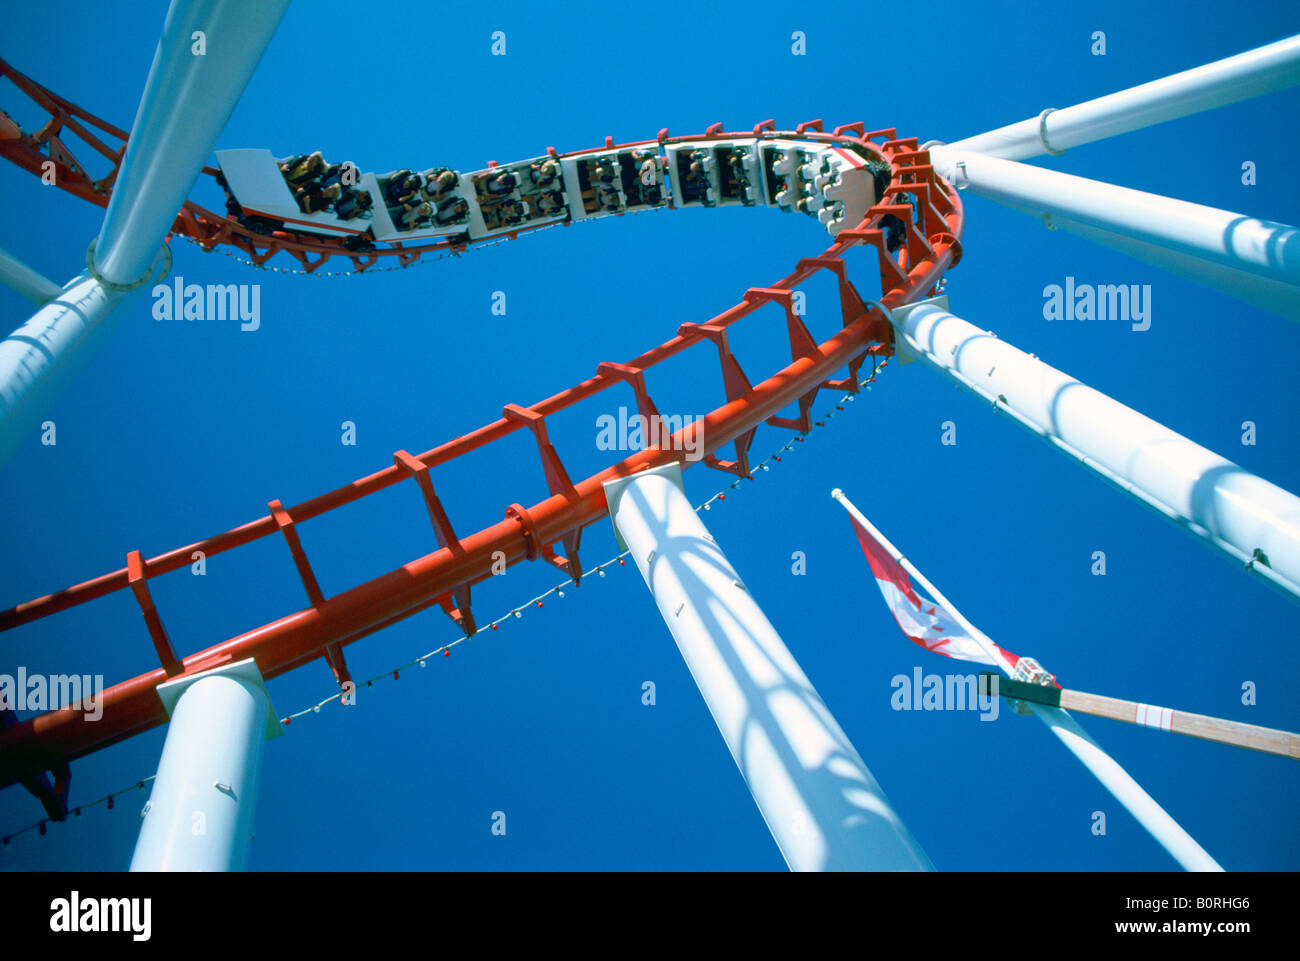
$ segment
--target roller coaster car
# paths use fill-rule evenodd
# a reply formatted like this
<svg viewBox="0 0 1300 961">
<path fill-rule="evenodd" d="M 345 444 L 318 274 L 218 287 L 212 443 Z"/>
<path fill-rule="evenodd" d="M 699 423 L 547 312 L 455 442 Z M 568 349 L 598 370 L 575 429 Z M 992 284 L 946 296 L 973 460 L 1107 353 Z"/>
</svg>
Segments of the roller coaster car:
<svg viewBox="0 0 1300 961">
<path fill-rule="evenodd" d="M 620 151 L 595 152 L 565 159 L 561 162 L 570 197 L 581 198 L 581 204 L 571 203 L 570 212 L 574 220 L 613 214 L 620 214 L 630 209 L 667 205 L 668 197 L 664 182 L 662 162 L 656 150 L 649 148 L 634 148 Z"/>
<path fill-rule="evenodd" d="M 563 168 L 558 158 L 550 156 L 529 162 L 519 171 L 520 179 L 519 194 L 533 215 L 541 218 L 567 216 L 567 204 Z"/>
<path fill-rule="evenodd" d="M 769 203 L 788 211 L 795 211 L 816 217 L 833 237 L 845 228 L 858 224 L 875 202 L 875 184 L 865 158 L 856 151 L 837 146 L 773 139 L 763 143 L 761 168 L 766 176 L 765 194 Z"/>
<path fill-rule="evenodd" d="M 706 206 L 742 205 L 746 206 L 765 205 L 769 203 L 764 186 L 764 177 L 756 138 L 731 141 L 713 141 L 670 148 L 670 164 L 676 169 L 684 204 L 701 203 Z"/>
<path fill-rule="evenodd" d="M 468 181 L 466 194 L 475 198 L 469 209 L 468 234 L 473 239 L 516 231 L 523 227 L 562 220 L 568 215 L 565 186 L 558 162 L 548 156 L 505 166 L 495 166 L 465 176 Z"/>
<path fill-rule="evenodd" d="M 765 201 L 761 168 L 756 144 L 740 144 L 714 150 L 717 163 L 720 199 L 721 204 L 736 203 L 751 207 Z"/>
<path fill-rule="evenodd" d="M 221 183 L 228 196 L 227 208 L 245 227 L 257 233 L 268 234 L 280 230 L 331 237 L 358 238 L 369 234 L 371 224 L 363 215 L 351 221 L 344 220 L 331 212 L 303 213 L 296 202 L 292 191 L 270 151 L 262 149 L 237 149 L 216 152 Z M 358 187 L 365 190 L 364 175 Z"/>
<path fill-rule="evenodd" d="M 378 200 L 373 219 L 373 234 L 376 240 L 405 242 L 418 239 L 456 237 L 467 234 L 471 204 L 466 198 L 466 177 L 445 168 L 433 168 L 420 174 L 413 174 L 409 171 L 391 171 L 385 175 L 363 174 L 361 184 Z M 410 183 L 399 191 L 405 202 L 399 202 L 394 193 L 394 180 L 400 172 L 404 183 Z M 454 178 L 454 186 L 438 182 L 443 174 L 450 172 Z"/>
<path fill-rule="evenodd" d="M 628 207 L 656 207 L 666 204 L 668 199 L 663 176 L 664 165 L 656 150 L 643 149 L 620 153 L 618 157 L 624 196 Z"/>
<path fill-rule="evenodd" d="M 700 206 L 711 207 L 717 205 L 719 194 L 719 175 L 714 142 L 686 142 L 667 148 L 669 177 L 676 206 Z"/>
<path fill-rule="evenodd" d="M 763 158 L 762 165 L 766 175 L 766 186 L 769 205 L 777 206 L 786 211 L 795 210 L 795 204 L 801 193 L 798 172 L 800 168 L 808 163 L 812 156 L 811 152 L 803 149 L 804 145 L 777 141 L 773 141 L 764 145 L 761 152 Z"/>
<path fill-rule="evenodd" d="M 574 220 L 607 214 L 619 214 L 627 208 L 629 197 L 625 192 L 622 168 L 617 151 L 582 155 L 562 162 L 567 180 L 572 186 L 572 195 L 580 199 L 581 206 L 575 203 L 572 209 Z"/>
</svg>

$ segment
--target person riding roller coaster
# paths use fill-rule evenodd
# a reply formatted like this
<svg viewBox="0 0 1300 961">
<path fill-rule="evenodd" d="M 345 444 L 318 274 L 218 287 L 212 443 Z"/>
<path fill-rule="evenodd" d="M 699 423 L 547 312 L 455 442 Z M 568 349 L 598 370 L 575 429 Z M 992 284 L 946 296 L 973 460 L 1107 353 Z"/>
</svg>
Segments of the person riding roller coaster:
<svg viewBox="0 0 1300 961">
<path fill-rule="evenodd" d="M 298 155 L 278 165 L 285 179 L 291 188 L 301 187 L 317 179 L 326 166 L 323 156 L 319 150 L 307 155 Z"/>
<path fill-rule="evenodd" d="M 345 189 L 357 186 L 360 180 L 360 170 L 351 162 L 328 164 L 321 172 L 317 182 L 323 187 L 328 187 L 336 184 Z"/>
<path fill-rule="evenodd" d="M 334 204 L 334 212 L 336 216 L 345 221 L 350 221 L 360 217 L 368 216 L 368 212 L 373 207 L 373 200 L 369 192 L 353 189 L 349 189 L 343 192 L 343 197 Z"/>
<path fill-rule="evenodd" d="M 752 206 L 755 202 L 751 188 L 751 182 L 745 164 L 748 155 L 744 148 L 737 147 L 729 151 L 727 159 L 728 167 L 735 185 L 735 189 L 743 203 L 747 206 Z"/>
<path fill-rule="evenodd" d="M 528 218 L 530 211 L 528 204 L 515 199 L 511 198 L 499 202 L 481 205 L 480 208 L 485 228 L 491 230 L 517 226 L 521 224 Z"/>
<path fill-rule="evenodd" d="M 437 211 L 435 219 L 438 226 L 444 226 L 455 223 L 461 222 L 467 217 L 469 210 L 469 203 L 463 198 L 452 197 L 444 201 Z"/>
<path fill-rule="evenodd" d="M 599 203 L 606 211 L 615 212 L 619 210 L 621 203 L 621 199 L 617 190 L 612 186 L 605 183 L 598 184 L 597 192 Z"/>
<path fill-rule="evenodd" d="M 397 206 L 408 207 L 419 204 L 424 183 L 420 175 L 407 171 L 395 175 L 390 180 L 386 191 L 390 204 Z"/>
<path fill-rule="evenodd" d="M 536 187 L 545 187 L 554 182 L 561 172 L 561 168 L 558 161 L 552 158 L 531 165 L 529 172 L 530 179 Z"/>
<path fill-rule="evenodd" d="M 734 148 L 728 155 L 728 165 L 737 186 L 743 188 L 749 186 L 749 180 L 744 163 L 746 156 L 746 151 L 742 148 Z"/>
<path fill-rule="evenodd" d="M 509 172 L 503 172 L 485 181 L 484 188 L 488 194 L 496 196 L 505 196 L 511 193 L 518 184 L 518 178 Z"/>
<path fill-rule="evenodd" d="M 339 184 L 333 184 L 328 187 L 324 187 L 318 182 L 310 182 L 304 186 L 297 188 L 294 193 L 295 199 L 301 211 L 308 214 L 327 211 L 341 195 L 342 189 Z"/>
<path fill-rule="evenodd" d="M 633 153 L 633 160 L 639 161 L 638 174 L 639 188 L 642 202 L 650 204 L 658 204 L 662 198 L 662 192 L 659 184 L 657 156 L 653 152 L 642 150 Z"/>
<path fill-rule="evenodd" d="M 537 195 L 536 206 L 538 213 L 544 216 L 551 216 L 561 213 L 564 207 L 563 199 L 559 191 L 552 190 Z"/>
<path fill-rule="evenodd" d="M 319 150 L 310 154 L 298 155 L 276 163 L 300 210 L 306 214 L 328 212 L 348 195 L 360 178 L 360 170 L 350 162 L 328 164 Z M 355 200 L 349 200 L 344 209 L 353 212 L 344 219 L 355 217 L 360 211 Z M 231 204 L 228 200 L 227 208 L 232 214 L 239 209 L 238 203 Z"/>
<path fill-rule="evenodd" d="M 522 223 L 528 216 L 529 206 L 524 202 L 510 198 L 500 205 L 501 222 L 503 226 L 514 226 Z"/>
<path fill-rule="evenodd" d="M 693 188 L 701 203 L 706 207 L 714 206 L 714 202 L 711 196 L 711 184 L 707 173 L 704 167 L 704 161 L 708 155 L 703 151 L 692 151 L 688 172 L 685 177 L 686 184 Z"/>
<path fill-rule="evenodd" d="M 456 173 L 445 167 L 427 172 L 425 176 L 425 181 L 422 193 L 425 199 L 431 202 L 439 203 L 457 186 L 459 179 Z"/>
<path fill-rule="evenodd" d="M 420 202 L 405 209 L 401 219 L 401 229 L 407 231 L 416 229 L 427 225 L 435 213 L 433 205 L 427 202 Z"/>
</svg>

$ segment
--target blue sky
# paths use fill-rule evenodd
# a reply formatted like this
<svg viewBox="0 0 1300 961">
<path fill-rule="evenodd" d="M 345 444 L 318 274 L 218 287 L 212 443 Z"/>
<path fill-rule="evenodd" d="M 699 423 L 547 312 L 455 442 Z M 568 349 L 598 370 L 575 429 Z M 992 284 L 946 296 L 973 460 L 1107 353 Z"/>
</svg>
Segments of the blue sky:
<svg viewBox="0 0 1300 961">
<path fill-rule="evenodd" d="M 1066 686 L 1293 730 L 1300 726 L 1297 608 L 920 365 L 888 369 L 873 391 L 704 518 L 926 852 L 940 869 L 1166 870 L 1174 863 L 1033 719 L 890 710 L 891 676 L 951 666 L 904 640 L 879 597 L 843 511 L 827 496 L 838 485 L 982 629 L 1010 650 L 1040 659 Z M 231 322 L 153 321 L 147 295 L 121 309 L 117 330 L 49 415 L 59 426 L 55 448 L 31 440 L 0 474 L 0 606 L 8 606 L 120 567 L 131 548 L 153 555 L 262 516 L 272 497 L 294 505 L 494 419 L 505 402 L 532 403 L 668 338 L 680 322 L 706 320 L 826 246 L 816 224 L 767 210 L 668 212 L 558 230 L 408 271 L 331 279 L 264 273 L 176 241 L 173 274 L 193 283 L 261 283 L 262 329 L 249 334 Z M 292 6 L 217 146 L 324 152 L 369 170 L 447 165 L 460 169 L 656 135 L 817 119 L 949 141 L 1295 34 L 1300 17 L 1289 4 L 1223 3 L 934 5 L 904 30 L 868 6 L 755 7 L 594 5 L 563 16 L 544 4 L 467 7 L 444 14 L 449 33 L 400 28 L 412 5 L 315 3 Z M 266 749 L 252 869 L 782 869 L 783 863 L 641 580 L 630 564 L 428 664 L 300 721 Z M 1293 377 L 1300 326 L 971 197 L 962 260 L 947 284 L 954 311 L 1289 490 L 1300 489 Z M 1284 223 L 1300 219 L 1294 161 L 1300 92 L 1294 90 L 1083 147 L 1039 163 Z M 1086 717 L 1083 724 L 1227 869 L 1297 869 L 1300 764 Z M 0 55 L 102 118 L 130 127 L 167 5 L 59 2 L 5 6 Z M 286 546 L 270 539 L 211 560 L 205 578 L 181 571 L 150 584 L 176 647 L 188 654 L 304 606 Z M 152 645 L 132 599 L 122 593 L 7 635 L 0 670 L 100 673 L 115 682 L 150 668 Z M 406 483 L 300 529 L 327 595 L 378 575 L 432 549 L 417 489 Z M 61 284 L 78 270 L 103 212 L 4 166 L 3 246 Z M 0 868 L 121 870 L 129 863 L 144 794 L 0 849 Z M 458 529 L 470 532 L 545 491 L 523 434 L 433 477 Z M 1070 275 L 1081 282 L 1151 284 L 1153 321 L 1144 333 L 1116 321 L 1044 321 L 1043 288 Z M 347 649 L 355 676 L 373 676 L 458 636 L 445 616 L 428 611 Z M 74 763 L 73 804 L 92 800 L 155 772 L 162 728 Z M 648 381 L 664 412 L 701 415 L 722 402 L 711 356 L 703 351 Z M 575 477 L 604 466 L 593 422 L 609 405 L 586 404 L 550 428 Z M 487 621 L 557 582 L 552 570 L 533 564 L 475 589 L 475 613 Z M 784 361 L 779 315 L 759 313 L 732 343 L 755 382 Z M 293 713 L 333 693 L 324 660 L 269 683 L 277 713 Z M 0 792 L 0 834 L 40 818 L 40 804 L 16 786 Z M 808 326 L 823 340 L 836 326 L 832 286 L 809 287 Z M 583 537 L 589 567 L 616 552 L 607 523 Z M 685 479 L 697 503 L 731 479 L 698 466 Z M 31 308 L 4 288 L 0 314 L 15 327 Z M 788 438 L 766 428 L 753 447 L 762 457 Z M 489 56 L 491 31 L 506 31 L 507 56 Z M 342 421 L 357 423 L 357 446 L 339 443 Z M 1107 552 L 1107 576 L 1090 575 L 1094 550 Z M 807 56 L 791 56 L 792 31 L 807 34 Z M 941 423 L 957 423 L 958 444 L 941 446 Z M 1242 682 L 1258 684 L 1258 705 L 1241 705 Z M 1107 33 L 1106 56 L 1089 54 L 1094 30 Z M 1257 423 L 1258 444 L 1241 445 L 1244 420 Z M 1240 183 L 1244 160 L 1258 165 L 1257 185 Z M 1093 811 L 1107 812 L 1107 835 L 1092 835 Z M 493 292 L 507 293 L 506 316 L 490 313 Z M 656 682 L 657 704 L 641 704 L 643 681 Z M 792 552 L 806 553 L 807 575 L 792 575 Z M 504 838 L 490 832 L 496 810 L 508 815 Z"/>
</svg>

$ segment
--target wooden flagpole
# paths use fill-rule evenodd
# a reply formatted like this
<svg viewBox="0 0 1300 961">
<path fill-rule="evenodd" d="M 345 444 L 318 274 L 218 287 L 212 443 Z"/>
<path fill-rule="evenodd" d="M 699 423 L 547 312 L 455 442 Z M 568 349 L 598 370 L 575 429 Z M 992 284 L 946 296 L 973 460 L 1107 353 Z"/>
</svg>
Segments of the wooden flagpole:
<svg viewBox="0 0 1300 961">
<path fill-rule="evenodd" d="M 989 678 L 994 678 L 994 693 L 1010 698 L 1048 705 L 1133 724 L 1300 760 L 1300 734 L 1209 716 L 1165 708 L 1112 697 L 1013 680 L 985 671 L 981 676 L 981 690 L 988 691 Z"/>
</svg>

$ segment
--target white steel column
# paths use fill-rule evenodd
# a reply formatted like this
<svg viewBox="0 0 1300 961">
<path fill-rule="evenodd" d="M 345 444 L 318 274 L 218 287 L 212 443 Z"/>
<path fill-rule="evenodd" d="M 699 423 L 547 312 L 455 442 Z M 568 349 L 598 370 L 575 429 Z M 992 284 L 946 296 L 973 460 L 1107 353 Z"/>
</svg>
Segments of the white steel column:
<svg viewBox="0 0 1300 961">
<path fill-rule="evenodd" d="M 944 297 L 893 310 L 891 319 L 898 333 L 901 351 L 921 358 L 1096 473 L 1203 540 L 1294 601 L 1300 602 L 1300 498 L 1265 480 L 947 311 Z"/>
<path fill-rule="evenodd" d="M 118 284 L 131 284 L 145 274 L 192 188 L 286 10 L 290 0 L 173 0 L 169 9 L 122 163 L 96 244 L 94 262 L 102 276 Z"/>
<path fill-rule="evenodd" d="M 6 251 L 0 249 L 0 282 L 14 290 L 22 296 L 36 304 L 42 305 L 58 296 L 62 292 L 59 286 Z"/>
<path fill-rule="evenodd" d="M 953 184 L 1124 253 L 1289 318 L 1300 321 L 1300 231 L 1294 227 L 1029 165 L 951 148 L 936 148 L 932 154 L 937 171 Z"/>
<path fill-rule="evenodd" d="M 105 319 L 128 294 L 106 288 L 84 271 L 72 280 L 55 299 L 48 302 L 0 343 L 0 467 L 4 464 L 37 427 L 53 403 L 88 360 L 108 330 Z"/>
<path fill-rule="evenodd" d="M 680 468 L 675 464 L 606 484 L 606 495 L 616 532 L 629 549 L 788 866 L 795 871 L 833 870 L 932 871 L 931 863 L 892 808 L 872 775 L 681 490 Z"/>
<path fill-rule="evenodd" d="M 250 659 L 221 668 L 161 684 L 157 690 L 172 717 L 130 871 L 243 871 L 250 854 L 264 740 L 282 734 L 255 662 Z"/>
<path fill-rule="evenodd" d="M 1038 116 L 952 143 L 954 149 L 971 150 L 1011 160 L 1022 160 L 1048 153 L 1062 153 L 1068 148 L 1300 84 L 1300 36 L 1295 36 L 1246 52 L 1063 109 L 1048 109 Z"/>
<path fill-rule="evenodd" d="M 128 290 L 144 285 L 162 263 L 171 261 L 159 251 L 290 0 L 172 0 L 99 237 L 87 253 L 87 270 L 69 282 L 61 294 L 0 344 L 0 467 L 29 435 L 91 355 L 100 338 L 112 325 L 111 312 Z"/>
<path fill-rule="evenodd" d="M 1028 702 L 1029 707 L 1071 752 L 1186 871 L 1222 872 L 1221 866 L 1112 758 L 1083 729 L 1068 712 L 1056 707 Z M 963 616 L 959 610 L 855 507 L 838 488 L 831 494 L 850 514 L 907 572 L 932 600 L 943 606 L 977 643 L 1005 675 L 1010 676 L 1013 672 L 1011 664 L 997 645 Z"/>
</svg>

